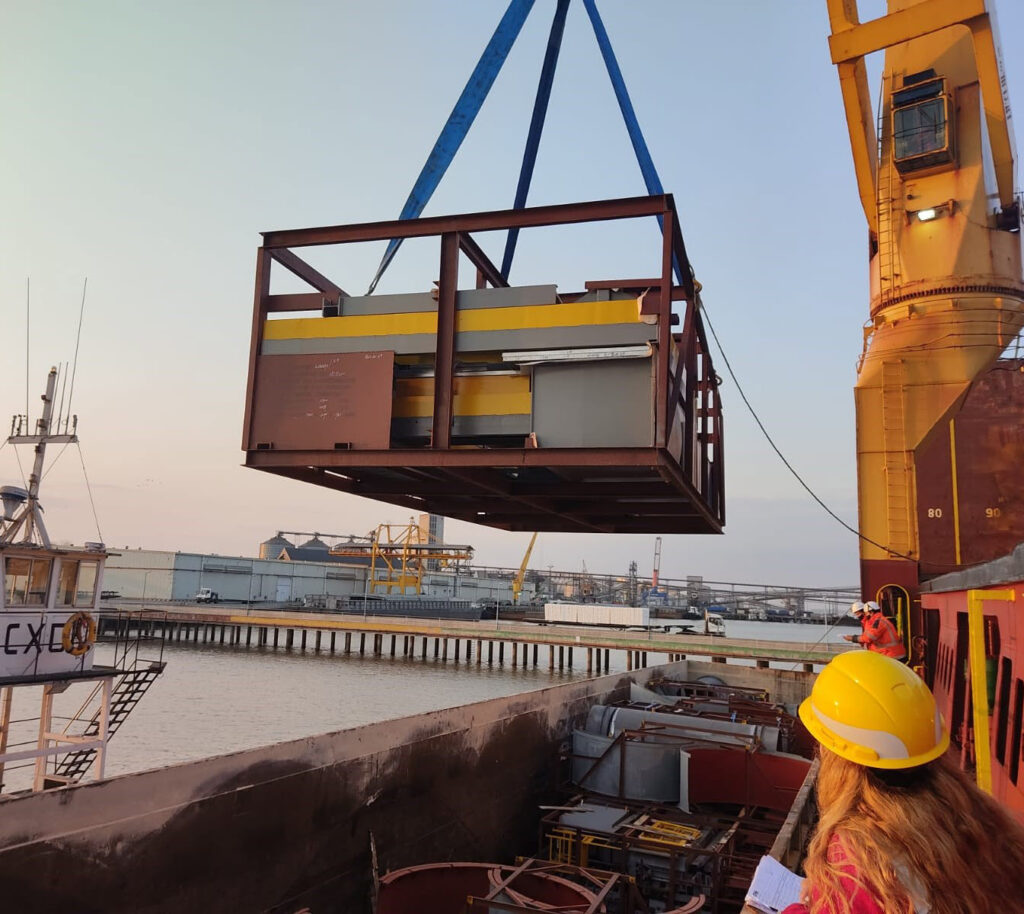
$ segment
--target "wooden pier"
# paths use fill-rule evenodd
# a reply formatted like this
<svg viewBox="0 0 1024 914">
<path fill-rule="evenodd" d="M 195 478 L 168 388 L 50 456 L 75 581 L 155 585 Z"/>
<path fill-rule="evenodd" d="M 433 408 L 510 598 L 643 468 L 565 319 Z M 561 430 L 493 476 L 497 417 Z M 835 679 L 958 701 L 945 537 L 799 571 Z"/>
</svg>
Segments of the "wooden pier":
<svg viewBox="0 0 1024 914">
<path fill-rule="evenodd" d="M 430 620 L 331 613 L 249 609 L 226 606 L 183 606 L 151 610 L 151 616 L 134 609 L 131 618 L 112 610 L 100 613 L 99 636 L 102 640 L 126 624 L 141 627 L 154 636 L 164 636 L 168 642 L 200 643 L 245 648 L 272 648 L 365 656 L 415 657 L 501 665 L 571 669 L 584 662 L 587 673 L 608 672 L 611 651 L 625 651 L 627 671 L 692 657 L 710 657 L 713 662 L 744 661 L 766 669 L 773 662 L 793 663 L 809 673 L 849 647 L 845 644 L 780 642 L 668 633 L 658 629 L 631 630 L 490 620 L 474 621 Z"/>
</svg>

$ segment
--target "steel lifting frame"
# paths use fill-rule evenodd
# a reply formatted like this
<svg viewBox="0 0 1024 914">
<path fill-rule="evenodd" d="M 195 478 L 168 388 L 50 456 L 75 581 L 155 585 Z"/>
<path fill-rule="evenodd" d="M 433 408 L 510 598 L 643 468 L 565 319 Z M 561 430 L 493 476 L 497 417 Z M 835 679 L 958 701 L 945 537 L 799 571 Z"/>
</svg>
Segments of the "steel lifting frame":
<svg viewBox="0 0 1024 914">
<path fill-rule="evenodd" d="M 717 381 L 708 348 L 698 297 L 671 194 L 408 220 L 267 232 L 258 254 L 243 446 L 248 466 L 372 498 L 510 529 L 606 532 L 719 532 L 725 521 L 723 431 Z M 455 326 L 458 258 L 464 253 L 477 269 L 477 287 L 508 285 L 472 236 L 477 232 L 661 216 L 661 276 L 587 283 L 587 291 L 614 288 L 642 296 L 642 313 L 656 322 L 654 447 L 634 448 L 514 448 L 452 449 L 452 435 Z M 430 447 L 411 449 L 307 451 L 257 449 L 251 438 L 255 378 L 266 320 L 270 314 L 316 310 L 341 301 L 346 292 L 294 253 L 296 248 L 402 238 L 439 236 L 441 246 L 433 415 Z M 554 490 L 494 471 L 500 467 L 541 468 L 570 474 Z M 270 293 L 271 264 L 279 264 L 312 286 L 316 292 L 280 295 Z M 611 467 L 637 473 L 636 481 L 608 488 L 571 478 L 573 473 Z M 407 484 L 354 470 L 369 468 L 417 473 L 416 498 L 410 495 Z M 669 454 L 670 435 L 678 413 L 682 415 L 682 444 L 679 454 Z M 681 333 L 673 333 L 672 302 L 686 301 Z M 456 484 L 476 497 L 472 518 L 452 489 Z M 681 283 L 673 282 L 673 263 L 681 264 Z M 671 364 L 673 345 L 680 356 Z M 476 519 L 479 511 L 487 512 L 487 520 Z"/>
</svg>

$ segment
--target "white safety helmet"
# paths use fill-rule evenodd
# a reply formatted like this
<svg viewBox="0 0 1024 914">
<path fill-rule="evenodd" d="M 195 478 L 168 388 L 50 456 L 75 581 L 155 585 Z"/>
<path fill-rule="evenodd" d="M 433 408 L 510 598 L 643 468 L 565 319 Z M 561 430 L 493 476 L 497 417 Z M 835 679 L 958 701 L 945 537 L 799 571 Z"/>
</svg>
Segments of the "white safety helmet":
<svg viewBox="0 0 1024 914">
<path fill-rule="evenodd" d="M 866 611 L 865 603 L 857 601 L 851 605 L 850 614 L 855 617 L 858 617 Z"/>
<path fill-rule="evenodd" d="M 866 612 L 870 613 L 881 612 L 879 604 L 875 601 L 869 601 L 863 605 Z"/>
</svg>

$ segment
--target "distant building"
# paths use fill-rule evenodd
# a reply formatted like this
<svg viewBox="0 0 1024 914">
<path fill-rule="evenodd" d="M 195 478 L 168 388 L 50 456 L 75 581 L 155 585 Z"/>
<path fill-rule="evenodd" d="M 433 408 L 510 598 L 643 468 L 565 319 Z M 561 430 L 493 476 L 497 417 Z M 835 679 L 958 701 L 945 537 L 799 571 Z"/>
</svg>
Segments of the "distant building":
<svg viewBox="0 0 1024 914">
<path fill-rule="evenodd" d="M 264 559 L 149 550 L 128 550 L 110 556 L 102 586 L 105 591 L 118 593 L 121 598 L 154 600 L 189 600 L 202 588 L 211 588 L 223 600 L 247 602 L 291 602 L 311 593 L 341 596 L 364 592 L 366 569 L 322 561 L 314 562 L 285 558 Z M 282 547 L 282 552 L 296 547 Z"/>
<path fill-rule="evenodd" d="M 221 600 L 244 602 L 299 602 L 306 596 L 321 595 L 340 597 L 365 594 L 369 589 L 369 561 L 331 555 L 315 546 L 272 543 L 281 550 L 275 558 L 254 558 L 153 550 L 126 550 L 111 554 L 107 564 L 102 589 L 123 599 L 153 601 L 189 601 L 204 587 L 217 592 Z M 437 598 L 449 597 L 477 601 L 511 601 L 511 569 L 502 574 L 498 570 L 453 572 L 446 570 L 425 572 L 423 576 L 423 596 Z M 528 581 L 524 586 L 523 601 L 531 600 L 536 585 Z M 260 546 L 261 555 L 271 541 Z"/>
</svg>

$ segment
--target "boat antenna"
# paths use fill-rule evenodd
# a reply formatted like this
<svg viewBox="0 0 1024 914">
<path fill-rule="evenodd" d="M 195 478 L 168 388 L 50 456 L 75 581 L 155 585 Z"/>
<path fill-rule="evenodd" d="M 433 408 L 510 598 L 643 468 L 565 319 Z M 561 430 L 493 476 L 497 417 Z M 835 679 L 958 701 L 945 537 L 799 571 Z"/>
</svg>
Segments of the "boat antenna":
<svg viewBox="0 0 1024 914">
<path fill-rule="evenodd" d="M 63 413 L 65 393 L 67 385 L 67 377 L 66 362 L 58 366 L 59 370 L 58 373 L 61 384 L 60 404 L 58 410 L 56 428 L 60 431 L 61 417 Z M 64 432 L 67 433 L 67 418 L 64 419 Z"/>
<path fill-rule="evenodd" d="M 76 338 L 76 344 L 72 370 L 71 381 L 68 396 L 68 410 L 67 415 L 70 416 L 77 366 L 79 348 L 87 286 L 87 277 L 84 278 L 83 287 L 80 309 L 79 323 Z"/>
<path fill-rule="evenodd" d="M 26 412 L 25 410 L 26 423 L 28 423 L 29 408 L 30 386 L 29 378 L 30 374 L 30 277 L 26 277 L 26 363 L 25 367 L 26 373 Z"/>
</svg>

